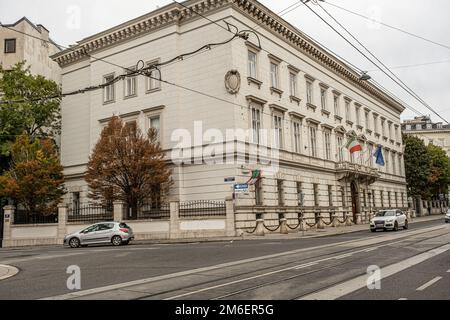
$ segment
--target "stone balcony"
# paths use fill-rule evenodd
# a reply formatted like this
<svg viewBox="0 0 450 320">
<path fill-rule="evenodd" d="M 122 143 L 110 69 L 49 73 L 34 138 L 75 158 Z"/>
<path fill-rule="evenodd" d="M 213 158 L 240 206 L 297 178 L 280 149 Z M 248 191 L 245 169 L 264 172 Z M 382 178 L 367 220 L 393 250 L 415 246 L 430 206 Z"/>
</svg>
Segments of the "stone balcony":
<svg viewBox="0 0 450 320">
<path fill-rule="evenodd" d="M 339 181 L 344 180 L 353 180 L 355 179 L 362 183 L 372 184 L 378 180 L 381 176 L 379 170 L 374 168 L 358 164 L 346 162 L 341 162 L 336 164 L 336 169 L 337 177 Z"/>
</svg>

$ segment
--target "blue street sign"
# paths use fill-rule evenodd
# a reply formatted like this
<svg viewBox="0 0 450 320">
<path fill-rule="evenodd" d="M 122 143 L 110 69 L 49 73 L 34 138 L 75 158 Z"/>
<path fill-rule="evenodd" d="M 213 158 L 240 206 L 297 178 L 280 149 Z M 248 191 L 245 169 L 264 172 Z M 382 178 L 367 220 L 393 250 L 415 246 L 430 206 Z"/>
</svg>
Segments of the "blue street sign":
<svg viewBox="0 0 450 320">
<path fill-rule="evenodd" d="M 237 191 L 244 191 L 248 190 L 249 186 L 248 184 L 235 184 L 234 186 L 234 190 Z"/>
</svg>

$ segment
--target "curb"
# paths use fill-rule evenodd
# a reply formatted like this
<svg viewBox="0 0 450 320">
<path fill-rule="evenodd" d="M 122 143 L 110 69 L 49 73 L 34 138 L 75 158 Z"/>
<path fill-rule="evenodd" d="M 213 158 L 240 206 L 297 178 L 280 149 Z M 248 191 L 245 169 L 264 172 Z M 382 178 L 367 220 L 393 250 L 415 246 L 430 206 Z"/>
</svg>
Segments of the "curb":
<svg viewBox="0 0 450 320">
<path fill-rule="evenodd" d="M 297 236 L 288 236 L 275 233 L 264 236 L 249 236 L 218 238 L 185 239 L 161 240 L 140 240 L 134 241 L 133 245 L 164 244 L 180 244 L 203 243 L 231 242 L 234 241 L 246 241 L 269 240 L 294 240 L 315 238 L 328 237 L 337 235 L 341 235 L 365 231 L 369 231 L 368 224 L 363 224 L 360 228 L 351 230 L 345 229 L 347 227 L 338 227 L 340 232 L 327 233 L 326 231 L 322 231 L 321 234 L 313 234 L 319 232 L 315 231 L 309 235 L 305 234 L 309 231 L 306 231 L 304 236 L 299 232 L 289 233 L 292 235 L 299 235 Z M 412 224 L 433 221 L 443 219 L 443 216 L 435 216 L 425 219 L 415 218 L 409 223 Z"/>
<path fill-rule="evenodd" d="M 7 279 L 16 275 L 19 271 L 16 267 L 7 265 L 0 265 L 0 281 L 3 280 Z"/>
</svg>

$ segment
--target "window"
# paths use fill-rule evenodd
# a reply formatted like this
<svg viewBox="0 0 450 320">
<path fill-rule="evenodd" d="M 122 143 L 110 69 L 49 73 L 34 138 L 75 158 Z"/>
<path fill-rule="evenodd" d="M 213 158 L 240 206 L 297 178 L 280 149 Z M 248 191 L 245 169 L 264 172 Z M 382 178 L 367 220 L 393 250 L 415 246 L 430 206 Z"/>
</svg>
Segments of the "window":
<svg viewBox="0 0 450 320">
<path fill-rule="evenodd" d="M 360 107 L 356 107 L 355 112 L 356 110 L 356 125 L 360 126 L 361 125 L 360 112 Z"/>
<path fill-rule="evenodd" d="M 369 121 L 369 112 L 365 112 L 365 123 L 366 129 L 370 130 L 371 127 Z"/>
<path fill-rule="evenodd" d="M 421 124 L 417 124 L 416 126 L 416 130 L 422 130 L 422 125 Z"/>
<path fill-rule="evenodd" d="M 296 97 L 297 95 L 297 74 L 290 72 L 289 76 L 290 90 L 290 95 Z"/>
<path fill-rule="evenodd" d="M 317 128 L 313 126 L 310 126 L 309 128 L 310 146 L 310 155 L 313 157 L 317 157 Z"/>
<path fill-rule="evenodd" d="M 388 191 L 388 204 L 390 209 L 392 207 L 391 200 L 391 193 L 392 192 Z"/>
<path fill-rule="evenodd" d="M 150 71 L 150 76 L 148 77 L 147 84 L 147 92 L 149 92 L 158 91 L 160 88 L 161 90 L 161 81 L 158 79 L 161 79 L 161 74 L 159 70 L 155 68 Z M 151 66 L 158 62 L 156 61 L 152 62 L 148 62 L 147 66 Z"/>
<path fill-rule="evenodd" d="M 16 53 L 16 39 L 5 39 L 4 52 L 5 53 Z"/>
<path fill-rule="evenodd" d="M 251 111 L 252 113 L 252 129 L 253 139 L 253 143 L 259 144 L 260 142 L 261 122 L 261 111 L 260 109 L 256 107 L 252 107 Z"/>
<path fill-rule="evenodd" d="M 412 129 L 411 125 L 406 125 L 406 130 L 411 130 Z"/>
<path fill-rule="evenodd" d="M 72 210 L 76 213 L 78 214 L 79 213 L 80 205 L 80 192 L 73 192 L 72 195 Z"/>
<path fill-rule="evenodd" d="M 301 123 L 296 121 L 294 121 L 293 124 L 294 146 L 294 149 L 296 153 L 301 153 Z"/>
<path fill-rule="evenodd" d="M 319 190 L 318 192 L 319 185 L 317 184 L 313 184 L 314 201 L 314 204 L 317 208 L 319 205 Z"/>
<path fill-rule="evenodd" d="M 366 191 L 367 190 L 363 189 L 363 201 L 364 207 L 367 207 L 367 196 Z"/>
<path fill-rule="evenodd" d="M 404 207 L 404 193 L 401 193 L 401 207 Z"/>
<path fill-rule="evenodd" d="M 329 131 L 325 131 L 324 134 L 324 138 L 325 152 L 325 156 L 326 160 L 331 160 L 331 132 Z"/>
<path fill-rule="evenodd" d="M 125 95 L 125 97 L 131 97 L 136 95 L 137 81 L 137 76 L 129 76 L 124 79 Z M 135 66 L 130 68 L 129 67 L 126 71 L 127 74 L 130 74 L 136 70 Z"/>
<path fill-rule="evenodd" d="M 399 193 L 395 192 L 395 204 L 397 208 L 399 207 L 398 202 L 398 194 Z"/>
<path fill-rule="evenodd" d="M 278 202 L 279 206 L 284 206 L 284 195 L 283 184 L 283 180 L 277 180 L 277 186 L 278 198 Z"/>
<path fill-rule="evenodd" d="M 323 88 L 320 89 L 321 99 L 321 104 L 322 110 L 327 110 L 327 90 Z"/>
<path fill-rule="evenodd" d="M 384 207 L 384 193 L 381 189 L 380 194 L 381 207 Z"/>
<path fill-rule="evenodd" d="M 381 121 L 381 128 L 382 132 L 381 132 L 383 137 L 386 137 L 385 126 L 385 121 L 383 118 Z"/>
<path fill-rule="evenodd" d="M 306 83 L 306 87 L 307 103 L 312 104 L 313 104 L 313 85 L 311 81 L 307 80 Z"/>
<path fill-rule="evenodd" d="M 334 111 L 335 115 L 340 116 L 340 111 L 339 98 L 338 96 L 334 96 Z"/>
<path fill-rule="evenodd" d="M 250 50 L 248 52 L 248 71 L 249 77 L 251 77 L 255 79 L 257 78 L 257 54 L 254 52 Z"/>
<path fill-rule="evenodd" d="M 372 197 L 373 207 L 376 207 L 376 201 L 375 190 L 372 190 Z"/>
<path fill-rule="evenodd" d="M 137 130 L 137 124 L 136 120 L 131 120 L 133 121 L 129 121 L 125 123 L 125 128 L 130 130 L 131 135 L 132 134 L 135 134 Z"/>
<path fill-rule="evenodd" d="M 337 138 L 337 150 L 338 160 L 339 162 L 343 162 L 344 161 L 343 144 L 344 139 L 343 136 L 338 135 Z"/>
<path fill-rule="evenodd" d="M 330 184 L 328 187 L 328 198 L 329 206 L 332 207 L 333 205 L 333 192 L 332 190 L 333 188 Z"/>
<path fill-rule="evenodd" d="M 274 147 L 279 149 L 283 147 L 283 119 L 281 116 L 277 115 L 273 115 L 273 119 L 274 139 Z"/>
<path fill-rule="evenodd" d="M 394 175 L 398 174 L 397 173 L 396 158 L 396 156 L 393 152 L 392 154 L 392 170 Z"/>
<path fill-rule="evenodd" d="M 399 175 L 403 175 L 402 164 L 402 156 L 400 155 L 398 155 L 398 159 Z"/>
<path fill-rule="evenodd" d="M 342 187 L 340 189 L 341 194 L 341 198 L 342 206 L 344 207 L 346 206 L 346 202 L 345 189 L 346 188 Z"/>
<path fill-rule="evenodd" d="M 345 103 L 345 110 L 346 116 L 345 114 L 346 118 L 346 121 L 350 121 L 351 117 L 350 116 L 350 102 L 346 100 Z"/>
<path fill-rule="evenodd" d="M 115 78 L 113 74 L 111 75 L 105 76 L 104 79 L 103 83 L 106 84 L 107 84 L 104 88 L 104 103 L 113 102 L 115 99 L 115 83 L 113 83 L 114 78 Z"/>
<path fill-rule="evenodd" d="M 373 150 L 373 146 L 372 144 L 368 144 L 369 161 L 369 166 L 372 167 L 373 167 L 374 163 L 374 159 L 373 154 L 374 154 Z"/>
<path fill-rule="evenodd" d="M 373 117 L 374 121 L 374 129 L 375 133 L 379 133 L 378 120 L 378 116 L 374 115 Z"/>
<path fill-rule="evenodd" d="M 302 183 L 300 182 L 298 182 L 296 183 L 297 191 L 298 205 L 300 206 L 304 206 L 304 194 L 302 190 Z"/>
<path fill-rule="evenodd" d="M 393 138 L 392 129 L 392 123 L 388 123 L 388 136 L 391 140 Z"/>
<path fill-rule="evenodd" d="M 255 187 L 255 203 L 258 207 L 259 206 L 263 205 L 263 200 L 262 183 L 262 179 L 260 179 L 256 182 Z"/>
<path fill-rule="evenodd" d="M 149 127 L 150 129 L 154 129 L 157 133 L 157 141 L 160 142 L 160 117 L 158 114 L 157 116 L 153 116 L 149 117 Z"/>
<path fill-rule="evenodd" d="M 271 62 L 270 65 L 271 84 L 271 85 L 273 88 L 277 88 L 279 87 L 279 83 L 278 68 L 279 68 L 278 64 Z"/>
</svg>

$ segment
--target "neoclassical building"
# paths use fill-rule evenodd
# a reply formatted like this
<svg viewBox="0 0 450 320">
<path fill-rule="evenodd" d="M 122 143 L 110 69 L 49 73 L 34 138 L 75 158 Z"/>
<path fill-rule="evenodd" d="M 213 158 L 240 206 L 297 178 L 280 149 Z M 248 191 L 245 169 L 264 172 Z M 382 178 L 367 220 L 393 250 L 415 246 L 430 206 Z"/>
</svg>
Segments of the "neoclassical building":
<svg viewBox="0 0 450 320">
<path fill-rule="evenodd" d="M 152 78 L 142 76 L 130 77 L 100 90 L 64 98 L 62 105 L 62 158 L 69 192 L 66 201 L 88 202 L 86 184 L 83 179 L 89 155 L 108 119 L 115 114 L 145 130 L 151 127 L 159 130 L 161 143 L 173 168 L 174 185 L 168 197 L 182 201 L 207 199 L 222 200 L 233 195 L 233 183 L 247 183 L 256 169 L 261 171 L 261 180 L 235 196 L 236 206 L 248 208 L 250 214 L 275 214 L 270 208 L 335 208 L 338 212 L 346 208 L 355 214 L 374 208 L 407 206 L 406 189 L 400 122 L 403 105 L 371 82 L 360 80 L 361 75 L 296 28 L 257 1 L 243 0 L 191 0 L 180 4 L 174 3 L 80 41 L 70 49 L 53 56 L 62 68 L 63 91 L 67 92 L 106 82 L 134 67 L 139 60 L 148 65 L 169 60 L 178 55 L 193 51 L 207 44 L 222 42 L 230 38 L 235 29 L 248 31 L 248 39 L 240 38 L 164 66 L 152 73 Z M 226 141 L 232 153 L 231 161 L 205 161 L 205 147 L 217 146 L 214 152 L 206 152 L 213 158 Z M 272 161 L 250 161 L 267 139 Z M 353 136 L 363 145 L 363 151 L 351 156 L 344 145 Z M 381 144 L 386 165 L 380 168 L 372 155 Z M 243 130 L 251 133 L 244 138 L 226 135 L 227 130 Z M 225 136 L 224 141 L 212 140 L 207 130 Z M 190 133 L 188 144 L 186 139 L 180 144 L 182 134 Z M 242 215 L 241 221 L 255 219 L 250 215 Z"/>
</svg>

